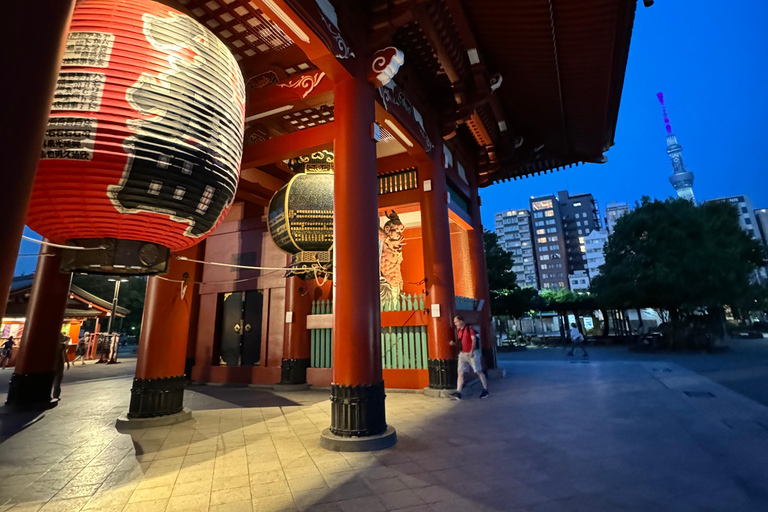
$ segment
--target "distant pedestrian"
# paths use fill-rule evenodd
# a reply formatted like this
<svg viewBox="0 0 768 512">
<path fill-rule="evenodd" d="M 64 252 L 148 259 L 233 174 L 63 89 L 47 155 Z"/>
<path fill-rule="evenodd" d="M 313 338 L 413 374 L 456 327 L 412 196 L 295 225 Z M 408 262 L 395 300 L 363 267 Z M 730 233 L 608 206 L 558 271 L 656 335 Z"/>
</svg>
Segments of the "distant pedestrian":
<svg viewBox="0 0 768 512">
<path fill-rule="evenodd" d="M 458 360 L 458 371 L 457 388 L 456 392 L 452 394 L 452 398 L 456 400 L 462 400 L 461 392 L 463 388 L 464 378 L 465 371 L 474 371 L 478 376 L 483 386 L 483 390 L 480 395 L 480 399 L 489 397 L 487 379 L 482 369 L 482 365 L 481 358 L 476 357 L 475 351 L 480 349 L 480 342 L 475 330 L 464 322 L 463 317 L 457 315 L 454 319 L 454 324 L 457 329 L 458 342 L 461 348 Z M 456 345 L 455 341 L 450 341 L 451 347 Z"/>
<path fill-rule="evenodd" d="M 0 362 L 2 366 L 2 369 L 5 369 L 10 361 L 15 343 L 13 336 L 9 336 L 9 337 L 2 345 L 0 349 Z"/>
<path fill-rule="evenodd" d="M 84 366 L 85 364 L 85 359 L 87 352 L 87 344 L 89 337 L 87 332 L 79 339 L 76 351 L 76 356 L 72 363 L 73 364 L 77 362 L 79 358 Z"/>
<path fill-rule="evenodd" d="M 570 333 L 572 344 L 571 348 L 567 355 L 573 357 L 575 348 L 580 347 L 583 353 L 583 357 L 588 357 L 588 353 L 586 351 L 584 347 L 584 337 L 579 330 L 576 323 L 572 323 L 571 326 Z"/>
<path fill-rule="evenodd" d="M 67 354 L 70 338 L 62 333 L 60 333 L 55 362 L 53 389 L 52 394 L 54 399 L 59 399 L 61 392 L 61 384 L 63 377 L 64 367 L 66 363 L 67 371 L 70 367 Z"/>
</svg>

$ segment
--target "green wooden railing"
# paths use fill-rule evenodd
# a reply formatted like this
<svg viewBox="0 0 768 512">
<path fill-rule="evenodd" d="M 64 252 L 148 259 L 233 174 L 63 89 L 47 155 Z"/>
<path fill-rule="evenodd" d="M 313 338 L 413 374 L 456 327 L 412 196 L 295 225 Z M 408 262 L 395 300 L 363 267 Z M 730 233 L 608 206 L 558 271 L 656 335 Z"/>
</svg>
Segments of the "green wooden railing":
<svg viewBox="0 0 768 512">
<path fill-rule="evenodd" d="M 426 326 L 409 326 L 399 327 L 382 327 L 381 337 L 382 345 L 382 366 L 386 369 L 427 369 L 427 337 Z"/>
<path fill-rule="evenodd" d="M 426 326 L 383 326 L 381 330 L 382 354 L 382 364 L 384 369 L 427 369 L 427 337 Z M 330 368 L 332 363 L 332 343 L 333 335 L 331 327 L 330 328 L 310 329 L 311 351 L 311 368 Z M 406 294 L 390 304 L 382 304 L 381 312 L 398 311 L 418 311 L 424 309 L 424 294 Z M 317 300 L 312 303 L 311 315 L 331 314 L 333 310 L 332 300 Z"/>
<path fill-rule="evenodd" d="M 424 309 L 424 301 L 425 297 L 424 294 L 402 294 L 398 300 L 380 302 L 381 312 L 400 311 L 416 311 Z"/>
<path fill-rule="evenodd" d="M 310 329 L 311 353 L 311 367 L 316 368 L 330 368 L 332 360 L 332 328 L 323 328 L 321 329 Z M 311 315 L 324 314 L 331 314 L 333 311 L 333 305 L 331 300 L 315 300 L 312 302 Z"/>
<path fill-rule="evenodd" d="M 383 175 L 378 177 L 379 191 L 379 195 L 390 193 L 403 191 L 417 188 L 419 187 L 417 169 L 408 169 L 391 174 Z"/>
</svg>

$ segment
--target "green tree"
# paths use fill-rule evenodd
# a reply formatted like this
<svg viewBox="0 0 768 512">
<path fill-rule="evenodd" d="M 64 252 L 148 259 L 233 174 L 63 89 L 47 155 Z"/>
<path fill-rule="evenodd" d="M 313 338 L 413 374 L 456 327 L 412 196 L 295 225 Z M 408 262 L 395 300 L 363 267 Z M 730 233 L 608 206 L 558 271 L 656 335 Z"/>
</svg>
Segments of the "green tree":
<svg viewBox="0 0 768 512">
<path fill-rule="evenodd" d="M 118 298 L 118 305 L 130 309 L 129 313 L 122 322 L 122 329 L 125 333 L 139 335 L 141 324 L 147 280 L 142 276 L 133 276 L 128 278 L 128 282 L 122 282 Z M 115 282 L 108 280 L 115 277 L 96 275 L 74 274 L 73 279 L 73 284 L 111 303 L 114 295 Z"/>
<path fill-rule="evenodd" d="M 517 283 L 517 278 L 512 269 L 514 263 L 511 254 L 504 250 L 498 243 L 498 236 L 487 230 L 483 234 L 484 247 L 486 255 L 492 314 L 499 316 L 510 316 L 518 318 L 530 310 L 531 300 L 537 295 L 536 290 L 529 288 L 521 288 Z"/>
<path fill-rule="evenodd" d="M 675 341 L 677 330 L 684 324 L 691 325 L 695 318 L 721 316 L 723 306 L 748 302 L 755 288 L 749 282 L 756 267 L 765 264 L 764 248 L 739 227 L 737 209 L 728 203 L 713 202 L 697 206 L 683 199 L 652 200 L 645 196 L 635 210 L 619 219 L 604 249 L 605 263 L 600 270 L 602 274 L 593 280 L 592 288 L 602 308 L 623 309 L 651 307 L 668 311 L 672 326 L 671 341 Z"/>
</svg>

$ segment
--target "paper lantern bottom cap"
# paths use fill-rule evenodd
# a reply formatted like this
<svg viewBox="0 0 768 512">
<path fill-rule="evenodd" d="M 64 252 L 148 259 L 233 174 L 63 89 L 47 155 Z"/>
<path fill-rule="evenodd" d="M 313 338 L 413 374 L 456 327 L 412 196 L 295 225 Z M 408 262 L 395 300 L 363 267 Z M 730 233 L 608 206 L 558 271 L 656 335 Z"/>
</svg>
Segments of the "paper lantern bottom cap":
<svg viewBox="0 0 768 512">
<path fill-rule="evenodd" d="M 170 256 L 170 248 L 155 243 L 133 240 L 125 240 L 113 238 L 101 238 L 99 239 L 76 239 L 70 240 L 66 243 L 75 247 L 93 248 L 95 250 L 77 250 L 63 249 L 61 271 L 66 272 L 76 272 L 92 274 L 127 275 L 149 275 L 166 273 Z"/>
</svg>

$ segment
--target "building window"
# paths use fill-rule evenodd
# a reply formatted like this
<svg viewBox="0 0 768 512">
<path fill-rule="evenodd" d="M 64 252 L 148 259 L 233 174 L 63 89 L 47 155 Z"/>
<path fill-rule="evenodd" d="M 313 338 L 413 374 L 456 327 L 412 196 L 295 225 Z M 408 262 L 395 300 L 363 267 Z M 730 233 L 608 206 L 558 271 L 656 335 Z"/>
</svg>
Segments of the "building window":
<svg viewBox="0 0 768 512">
<path fill-rule="evenodd" d="M 546 217 L 554 217 L 554 211 L 552 210 L 547 210 L 544 212 L 545 216 Z"/>
<path fill-rule="evenodd" d="M 544 210 L 549 208 L 553 208 L 553 205 L 552 200 L 545 200 L 541 201 L 536 201 L 532 203 L 532 209 L 535 210 Z"/>
<path fill-rule="evenodd" d="M 745 218 L 744 220 L 745 224 L 750 225 L 751 225 L 751 219 L 749 218 Z"/>
<path fill-rule="evenodd" d="M 545 234 L 545 229 L 541 228 L 543 229 L 538 229 L 536 230 L 536 234 L 539 235 Z"/>
<path fill-rule="evenodd" d="M 546 231 L 548 233 L 556 233 L 557 231 L 557 229 L 555 228 L 547 228 Z"/>
<path fill-rule="evenodd" d="M 538 212 L 534 213 L 534 218 L 542 218 L 543 216 L 543 212 Z"/>
<path fill-rule="evenodd" d="M 550 245 L 549 248 L 550 250 L 555 251 L 559 249 L 559 246 L 557 245 Z"/>
<path fill-rule="evenodd" d="M 581 229 L 579 229 L 578 232 L 579 235 L 582 235 L 583 233 Z"/>
<path fill-rule="evenodd" d="M 546 237 L 539 237 L 538 239 L 537 237 L 537 242 L 540 243 L 546 243 L 547 241 Z"/>
<path fill-rule="evenodd" d="M 546 225 L 553 225 L 555 224 L 555 220 L 553 219 L 549 219 L 547 220 L 546 221 Z"/>
<path fill-rule="evenodd" d="M 539 258 L 540 260 L 545 261 L 550 259 L 550 256 L 548 255 L 541 255 Z"/>
<path fill-rule="evenodd" d="M 548 241 L 551 242 L 556 242 L 558 241 L 558 237 L 556 236 L 550 236 L 549 238 L 548 236 Z"/>
<path fill-rule="evenodd" d="M 554 253 L 556 254 L 552 254 L 552 258 L 554 259 L 558 259 L 561 258 L 561 254 L 559 253 Z"/>
<path fill-rule="evenodd" d="M 544 221 L 537 221 L 536 223 L 535 221 L 535 226 L 542 226 L 544 225 Z"/>
<path fill-rule="evenodd" d="M 543 264 L 541 266 L 540 264 L 540 268 L 543 270 L 546 270 L 547 268 L 547 264 Z"/>
<path fill-rule="evenodd" d="M 574 204 L 573 202 L 573 207 L 579 207 L 583 204 L 580 202 L 575 202 Z"/>
</svg>

